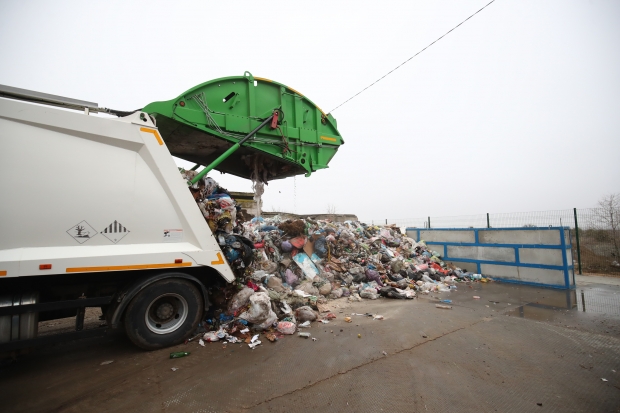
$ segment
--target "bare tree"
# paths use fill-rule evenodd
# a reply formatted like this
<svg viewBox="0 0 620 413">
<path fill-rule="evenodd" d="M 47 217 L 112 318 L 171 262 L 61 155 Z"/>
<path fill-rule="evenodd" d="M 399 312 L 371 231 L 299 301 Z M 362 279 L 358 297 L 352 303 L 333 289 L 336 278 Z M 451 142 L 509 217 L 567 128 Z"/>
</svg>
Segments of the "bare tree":
<svg viewBox="0 0 620 413">
<path fill-rule="evenodd" d="M 333 204 L 328 204 L 327 207 L 327 214 L 329 214 L 332 221 L 335 221 L 336 210 L 336 206 Z"/>
<path fill-rule="evenodd" d="M 606 230 L 610 231 L 610 237 L 613 244 L 614 252 L 614 256 L 617 260 L 620 255 L 620 193 L 609 194 L 602 197 L 598 202 L 600 210 L 597 214 L 605 226 Z"/>
</svg>

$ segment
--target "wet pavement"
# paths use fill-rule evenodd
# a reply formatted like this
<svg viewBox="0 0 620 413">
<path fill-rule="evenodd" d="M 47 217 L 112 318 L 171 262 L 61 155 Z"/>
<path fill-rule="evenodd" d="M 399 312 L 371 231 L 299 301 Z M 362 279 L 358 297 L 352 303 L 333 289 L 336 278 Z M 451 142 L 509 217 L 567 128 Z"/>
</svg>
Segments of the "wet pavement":
<svg viewBox="0 0 620 413">
<path fill-rule="evenodd" d="M 573 292 L 496 283 L 460 285 L 457 292 L 427 295 L 415 300 L 377 300 L 351 304 L 343 299 L 332 301 L 337 319 L 326 325 L 314 323 L 308 330 L 317 341 L 291 336 L 250 350 L 247 345 L 211 343 L 202 348 L 196 342 L 150 353 L 139 350 L 119 333 L 98 339 L 83 340 L 32 351 L 13 364 L 0 368 L 0 398 L 3 412 L 81 412 L 85 411 L 104 412 L 287 412 L 291 411 L 352 412 L 404 412 L 419 411 L 442 412 L 548 412 L 620 412 L 620 286 L 580 282 Z M 353 323 L 343 322 L 344 315 L 367 312 L 384 315 L 383 321 L 353 314 Z M 190 357 L 168 360 L 170 351 L 191 351 Z M 435 308 L 440 299 L 452 299 L 451 310 Z"/>
</svg>

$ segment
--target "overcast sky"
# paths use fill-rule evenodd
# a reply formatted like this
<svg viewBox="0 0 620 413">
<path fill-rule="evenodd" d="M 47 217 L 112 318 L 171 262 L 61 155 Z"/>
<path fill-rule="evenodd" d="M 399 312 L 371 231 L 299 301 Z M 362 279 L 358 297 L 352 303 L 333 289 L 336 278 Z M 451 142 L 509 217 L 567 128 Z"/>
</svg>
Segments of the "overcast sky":
<svg viewBox="0 0 620 413">
<path fill-rule="evenodd" d="M 486 9 L 376 85 L 333 112 L 345 142 L 327 168 L 310 176 L 271 182 L 264 195 L 264 209 L 303 213 L 325 213 L 331 203 L 339 213 L 352 213 L 369 220 L 593 207 L 603 194 L 620 191 L 620 0 L 497 0 Z M 400 64 L 484 5 L 490 0 L 364 1 L 147 1 L 89 2 L 0 0 L 0 83 L 95 102 L 102 106 L 125 110 L 140 108 L 153 101 L 167 100 L 204 81 L 251 72 L 255 76 L 276 80 L 300 91 L 327 112 Z M 229 190 L 250 191 L 251 182 L 217 172 L 211 175 Z"/>
</svg>

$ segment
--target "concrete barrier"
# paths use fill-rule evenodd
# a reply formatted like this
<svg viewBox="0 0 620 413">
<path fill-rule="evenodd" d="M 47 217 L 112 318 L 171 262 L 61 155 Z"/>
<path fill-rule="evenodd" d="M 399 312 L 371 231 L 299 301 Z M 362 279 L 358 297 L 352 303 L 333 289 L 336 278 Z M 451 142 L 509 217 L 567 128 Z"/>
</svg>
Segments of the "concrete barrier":
<svg viewBox="0 0 620 413">
<path fill-rule="evenodd" d="M 478 228 L 448 229 L 406 228 L 407 235 L 417 241 L 424 240 L 431 250 L 437 251 L 446 263 L 451 263 L 468 271 L 479 273 L 499 281 L 564 289 L 575 289 L 573 262 L 569 229 L 561 227 L 550 227 L 548 228 Z"/>
</svg>

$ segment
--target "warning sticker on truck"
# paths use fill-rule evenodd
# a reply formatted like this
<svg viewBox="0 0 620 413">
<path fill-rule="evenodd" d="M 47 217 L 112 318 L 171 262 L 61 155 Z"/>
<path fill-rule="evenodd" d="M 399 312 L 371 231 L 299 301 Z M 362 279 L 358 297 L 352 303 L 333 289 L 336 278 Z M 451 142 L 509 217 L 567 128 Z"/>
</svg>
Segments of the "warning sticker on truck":
<svg viewBox="0 0 620 413">
<path fill-rule="evenodd" d="M 164 229 L 163 232 L 163 241 L 166 242 L 178 242 L 183 240 L 183 230 L 181 229 Z"/>
<path fill-rule="evenodd" d="M 79 243 L 81 244 L 87 241 L 99 233 L 91 226 L 87 222 L 83 220 L 68 230 L 66 232 Z"/>
<path fill-rule="evenodd" d="M 125 237 L 130 231 L 124 226 L 119 222 L 115 220 L 115 221 L 110 224 L 104 229 L 100 232 L 103 235 L 115 244 Z"/>
</svg>

